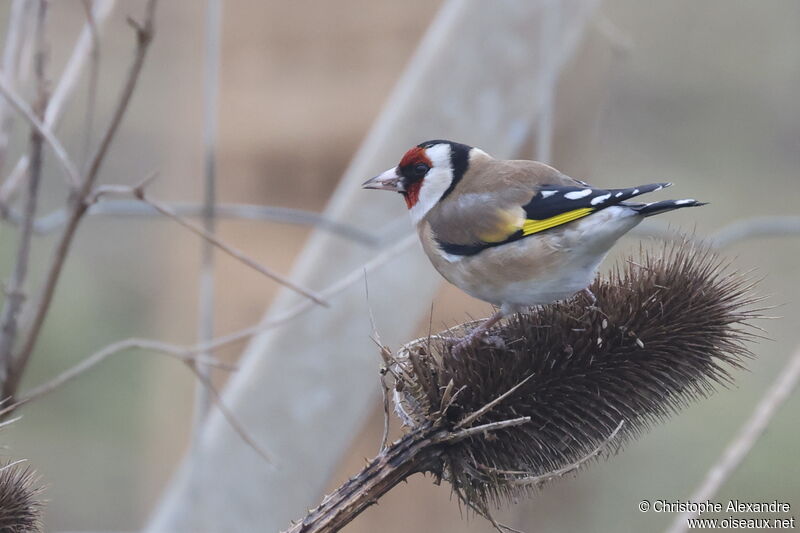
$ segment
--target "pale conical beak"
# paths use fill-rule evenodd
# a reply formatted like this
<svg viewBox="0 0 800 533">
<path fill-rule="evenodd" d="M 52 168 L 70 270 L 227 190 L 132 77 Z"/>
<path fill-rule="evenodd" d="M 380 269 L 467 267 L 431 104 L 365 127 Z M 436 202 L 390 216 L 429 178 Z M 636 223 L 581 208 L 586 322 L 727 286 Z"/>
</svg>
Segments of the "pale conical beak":
<svg viewBox="0 0 800 533">
<path fill-rule="evenodd" d="M 402 183 L 402 177 L 398 175 L 396 168 L 392 168 L 368 180 L 362 184 L 362 188 L 369 189 L 386 190 L 398 192 L 404 192 L 405 190 Z"/>
</svg>

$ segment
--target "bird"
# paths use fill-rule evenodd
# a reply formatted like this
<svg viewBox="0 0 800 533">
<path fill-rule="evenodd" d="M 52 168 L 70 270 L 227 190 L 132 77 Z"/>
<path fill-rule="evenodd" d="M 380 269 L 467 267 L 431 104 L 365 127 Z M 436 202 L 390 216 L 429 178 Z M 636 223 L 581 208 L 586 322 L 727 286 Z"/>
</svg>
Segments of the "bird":
<svg viewBox="0 0 800 533">
<path fill-rule="evenodd" d="M 396 166 L 364 182 L 362 188 L 395 191 L 403 196 L 424 251 L 436 270 L 449 282 L 473 297 L 495 305 L 497 311 L 457 342 L 453 348 L 457 354 L 475 343 L 506 315 L 571 297 L 584 290 L 593 305 L 597 300 L 588 288 L 602 261 L 618 239 L 648 217 L 681 208 L 706 205 L 694 199 L 666 200 L 648 203 L 630 202 L 632 198 L 671 186 L 668 181 L 617 189 L 596 188 L 538 161 L 497 159 L 479 148 L 447 140 L 428 140 L 408 149 Z"/>
</svg>

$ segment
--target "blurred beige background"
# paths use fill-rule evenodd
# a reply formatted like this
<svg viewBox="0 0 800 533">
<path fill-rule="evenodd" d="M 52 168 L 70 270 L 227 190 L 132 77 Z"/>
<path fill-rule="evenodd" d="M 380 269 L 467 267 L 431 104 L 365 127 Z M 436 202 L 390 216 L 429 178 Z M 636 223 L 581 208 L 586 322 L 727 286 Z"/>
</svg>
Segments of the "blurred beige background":
<svg viewBox="0 0 800 533">
<path fill-rule="evenodd" d="M 709 200 L 711 206 L 667 216 L 669 223 L 704 235 L 747 216 L 798 213 L 800 145 L 800 4 L 792 0 L 757 3 L 733 0 L 638 2 L 634 0 L 606 0 L 563 79 L 557 101 L 554 163 L 562 170 L 600 185 L 628 185 L 657 180 L 675 181 L 674 196 Z M 439 6 L 439 2 L 338 2 L 229 0 L 225 2 L 220 101 L 219 187 L 221 201 L 257 203 L 321 210 Z M 132 353 L 116 357 L 72 384 L 23 410 L 24 419 L 0 434 L 10 457 L 28 457 L 47 485 L 46 530 L 135 530 L 143 525 L 186 447 L 191 420 L 193 378 L 180 364 L 152 354 Z M 800 238 L 748 240 L 726 251 L 741 270 L 756 268 L 782 319 L 763 323 L 772 341 L 757 344 L 749 372 L 737 372 L 737 387 L 719 393 L 655 429 L 617 456 L 546 488 L 541 495 L 498 513 L 499 519 L 526 531 L 659 531 L 671 521 L 672 514 L 640 514 L 635 506 L 641 499 L 686 499 L 798 343 Z M 72 254 L 26 384 L 38 383 L 112 340 L 135 335 L 191 344 L 195 333 L 200 243 L 194 236 L 164 220 L 96 219 L 87 220 Z M 133 183 L 155 168 L 162 172 L 152 191 L 160 199 L 199 201 L 202 188 L 202 96 L 204 3 L 173 0 L 159 6 L 156 40 L 129 113 L 102 175 L 104 183 Z M 798 397 L 794 396 L 718 499 L 791 502 L 795 516 L 800 508 Z M 419 476 L 398 487 L 353 523 L 346 531 L 492 531 L 480 518 L 465 521 L 447 489 Z M 217 331 L 223 333 L 256 322 L 277 290 L 274 284 L 230 259 L 219 256 Z M 304 227 L 228 220 L 219 225 L 221 235 L 262 262 L 287 273 L 308 232 Z M 103 38 L 98 123 L 105 123 L 132 48 L 132 37 L 123 17 L 142 12 L 140 0 L 120 2 Z M 50 21 L 53 72 L 58 72 L 84 19 L 78 0 L 54 1 Z M 433 329 L 488 312 L 488 306 L 444 285 L 433 299 Z M 329 486 L 333 487 L 357 471 L 377 449 L 383 419 L 377 407 Z M 72 153 L 81 153 L 85 98 L 80 92 L 59 132 Z M 14 241 L 11 232 L 0 226 L 0 270 L 5 278 Z M 576 101 L 569 89 L 579 83 L 598 86 L 595 101 Z M 59 204 L 59 187 L 54 184 L 44 209 Z M 39 265 L 48 258 L 45 238 L 37 250 Z M 233 361 L 242 345 L 224 352 Z M 628 239 L 618 250 L 637 245 L 637 239 Z"/>
</svg>

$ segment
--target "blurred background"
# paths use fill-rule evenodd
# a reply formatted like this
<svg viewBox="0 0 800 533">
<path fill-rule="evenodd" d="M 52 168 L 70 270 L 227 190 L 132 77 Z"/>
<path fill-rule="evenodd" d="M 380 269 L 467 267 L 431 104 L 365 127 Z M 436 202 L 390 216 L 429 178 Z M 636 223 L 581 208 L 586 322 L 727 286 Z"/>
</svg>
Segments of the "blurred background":
<svg viewBox="0 0 800 533">
<path fill-rule="evenodd" d="M 586 23 L 581 40 L 561 73 L 555 99 L 552 163 L 563 171 L 599 186 L 622 186 L 666 180 L 676 183 L 669 197 L 696 197 L 712 204 L 662 217 L 672 226 L 705 235 L 754 215 L 799 215 L 800 121 L 800 3 L 790 0 L 756 3 L 736 0 L 668 1 L 603 0 Z M 262 204 L 322 211 L 443 2 L 438 1 L 374 2 L 286 2 L 240 0 L 224 2 L 219 103 L 218 185 L 220 202 Z M 188 447 L 195 380 L 180 362 L 146 352 L 118 354 L 74 382 L 23 409 L 23 419 L 0 433 L 8 457 L 27 457 L 47 485 L 46 530 L 138 530 L 146 524 Z M 687 498 L 798 345 L 800 238 L 780 237 L 744 241 L 724 250 L 740 271 L 755 268 L 781 319 L 762 323 L 770 339 L 753 347 L 757 358 L 735 376 L 737 383 L 664 423 L 617 455 L 546 487 L 539 496 L 498 512 L 496 518 L 524 531 L 660 531 L 670 523 L 674 515 L 638 512 L 639 500 Z M 90 217 L 81 228 L 22 389 L 43 382 L 108 343 L 133 335 L 189 345 L 196 340 L 200 239 L 168 220 Z M 132 103 L 100 178 L 103 183 L 135 183 L 152 170 L 161 172 L 150 192 L 162 200 L 201 202 L 203 177 L 203 91 L 205 3 L 171 0 L 158 5 L 156 37 Z M 794 395 L 716 500 L 791 502 L 795 517 L 800 506 L 798 395 Z M 346 531 L 492 531 L 491 525 L 478 518 L 467 519 L 447 488 L 415 475 L 354 521 Z M 217 260 L 216 333 L 223 334 L 257 322 L 279 290 L 276 284 L 225 256 Z M 226 219 L 217 225 L 220 237 L 280 272 L 289 272 L 311 229 L 296 225 Z M 142 14 L 143 1 L 128 0 L 118 3 L 103 31 L 95 124 L 107 123 L 135 43 L 124 17 Z M 490 312 L 490 307 L 445 284 L 424 305 L 432 310 L 419 319 L 418 336 Z M 50 79 L 56 79 L 86 18 L 80 0 L 49 3 Z M 369 415 L 327 483 L 329 490 L 357 472 L 378 448 L 383 420 L 376 379 Z M 87 98 L 85 86 L 78 90 L 57 132 L 79 163 L 84 152 Z M 42 213 L 62 205 L 64 193 L 56 164 L 48 157 Z M 0 224 L 0 273 L 7 278 L 16 245 L 13 228 Z M 40 280 L 54 237 L 36 240 L 32 280 Z M 25 149 L 26 130 L 19 123 L 3 173 Z M 627 238 L 605 264 L 639 244 L 640 237 Z M 222 359 L 236 362 L 245 342 L 221 350 Z M 376 229 L 404 214 L 401 199 Z M 537 143 L 534 135 L 518 156 L 534 157 Z M 5 27 L 10 1 L 3 0 L 0 27 Z M 418 141 L 439 136 L 437 131 L 418 131 Z M 466 130 L 457 140 L 470 143 L 475 134 Z"/>
</svg>

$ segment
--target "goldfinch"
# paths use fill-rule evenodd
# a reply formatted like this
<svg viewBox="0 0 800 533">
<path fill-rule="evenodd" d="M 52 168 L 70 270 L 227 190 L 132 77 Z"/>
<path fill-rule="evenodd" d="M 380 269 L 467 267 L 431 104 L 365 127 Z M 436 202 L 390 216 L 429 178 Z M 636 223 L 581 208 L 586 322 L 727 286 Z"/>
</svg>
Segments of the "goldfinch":
<svg viewBox="0 0 800 533">
<path fill-rule="evenodd" d="M 705 205 L 693 199 L 669 200 L 650 203 L 631 203 L 631 198 L 667 187 L 672 183 L 657 183 L 622 189 L 598 189 L 566 175 L 547 165 L 536 161 L 495 159 L 481 149 L 446 140 L 430 140 L 407 151 L 397 166 L 365 182 L 362 188 L 396 191 L 403 195 L 425 252 L 438 272 L 447 280 L 472 296 L 498 306 L 498 311 L 476 328 L 455 347 L 460 350 L 472 344 L 503 316 L 532 306 L 546 304 L 569 297 L 587 288 L 592 281 L 602 260 L 617 240 L 647 217 L 680 208 Z"/>
</svg>

